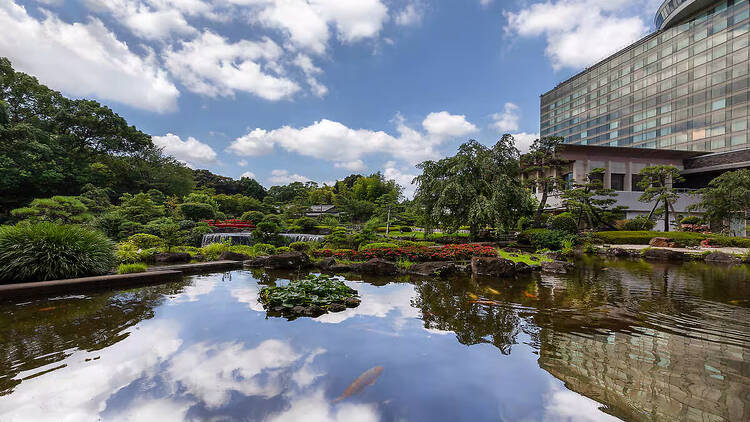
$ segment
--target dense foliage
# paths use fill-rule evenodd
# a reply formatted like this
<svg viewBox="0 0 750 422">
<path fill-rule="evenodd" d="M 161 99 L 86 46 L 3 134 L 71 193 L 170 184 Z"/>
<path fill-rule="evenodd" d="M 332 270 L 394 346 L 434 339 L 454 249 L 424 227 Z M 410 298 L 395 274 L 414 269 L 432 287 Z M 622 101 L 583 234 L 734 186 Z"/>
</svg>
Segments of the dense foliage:
<svg viewBox="0 0 750 422">
<path fill-rule="evenodd" d="M 262 288 L 259 293 L 260 302 L 268 309 L 273 309 L 277 307 L 290 308 L 297 306 L 306 306 L 315 305 L 325 309 L 333 303 L 345 304 L 346 300 L 358 297 L 357 291 L 347 286 L 341 281 L 332 279 L 326 276 L 314 276 L 300 280 L 292 280 L 289 284 L 281 286 L 267 286 Z"/>
<path fill-rule="evenodd" d="M 85 227 L 72 225 L 59 225 L 47 222 L 35 224 L 21 224 L 14 226 L 0 226 L 0 283 L 28 282 L 81 277 L 106 274 L 115 266 L 115 251 L 113 243 L 102 233 Z"/>
<path fill-rule="evenodd" d="M 315 251 L 314 255 L 318 257 L 331 257 L 348 260 L 365 261 L 374 258 L 378 258 L 393 261 L 405 260 L 417 262 L 418 261 L 451 261 L 468 260 L 475 256 L 484 257 L 493 257 L 497 256 L 497 250 L 490 246 L 479 245 L 475 244 L 456 244 L 439 247 L 409 246 L 405 247 L 385 247 L 365 248 L 358 251 L 351 249 L 341 249 L 337 250 L 325 249 Z"/>
</svg>

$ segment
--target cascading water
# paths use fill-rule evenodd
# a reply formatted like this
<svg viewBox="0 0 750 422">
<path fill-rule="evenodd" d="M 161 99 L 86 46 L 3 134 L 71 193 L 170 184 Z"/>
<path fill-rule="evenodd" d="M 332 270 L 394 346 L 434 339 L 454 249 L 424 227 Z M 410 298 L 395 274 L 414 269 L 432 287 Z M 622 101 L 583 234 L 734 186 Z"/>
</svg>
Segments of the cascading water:
<svg viewBox="0 0 750 422">
<path fill-rule="evenodd" d="M 288 233 L 282 233 L 281 236 L 287 238 L 291 242 L 320 242 L 324 240 L 325 236 L 323 235 L 304 234 Z"/>
<path fill-rule="evenodd" d="M 231 244 L 251 245 L 255 243 L 251 236 L 251 233 L 213 233 L 204 235 L 202 239 L 201 245 L 204 246 L 214 243 L 222 243 L 229 240 Z M 283 233 L 279 235 L 291 242 L 322 242 L 326 236 L 322 235 L 302 234 L 292 233 Z"/>
</svg>

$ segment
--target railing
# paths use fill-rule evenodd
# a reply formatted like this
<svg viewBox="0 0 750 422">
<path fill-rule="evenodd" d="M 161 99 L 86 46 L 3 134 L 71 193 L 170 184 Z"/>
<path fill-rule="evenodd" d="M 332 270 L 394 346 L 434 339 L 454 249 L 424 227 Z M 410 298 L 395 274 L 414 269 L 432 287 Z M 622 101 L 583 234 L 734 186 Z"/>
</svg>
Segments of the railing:
<svg viewBox="0 0 750 422">
<path fill-rule="evenodd" d="M 237 228 L 239 229 L 246 228 L 248 229 L 256 227 L 254 223 L 250 221 L 243 220 L 237 219 L 229 219 L 225 220 L 200 220 L 206 223 L 211 227 L 224 228 Z"/>
</svg>

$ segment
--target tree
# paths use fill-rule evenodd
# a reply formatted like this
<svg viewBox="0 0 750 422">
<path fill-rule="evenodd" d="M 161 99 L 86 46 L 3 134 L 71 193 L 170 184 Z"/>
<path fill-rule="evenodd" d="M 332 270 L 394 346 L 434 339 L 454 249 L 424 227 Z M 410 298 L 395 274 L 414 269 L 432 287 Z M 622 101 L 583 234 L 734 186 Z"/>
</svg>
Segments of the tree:
<svg viewBox="0 0 750 422">
<path fill-rule="evenodd" d="M 601 168 L 592 169 L 586 176 L 586 181 L 582 184 L 575 183 L 570 189 L 563 190 L 562 195 L 565 205 L 580 228 L 583 222 L 586 222 L 590 228 L 594 229 L 602 225 L 615 229 L 611 222 L 621 216 L 627 207 L 621 206 L 612 208 L 616 201 L 617 194 L 615 190 L 604 188 L 602 178 L 605 170 Z"/>
<path fill-rule="evenodd" d="M 512 135 L 504 135 L 491 149 L 472 139 L 460 146 L 456 155 L 437 161 L 426 161 L 416 165 L 424 172 L 413 180 L 417 187 L 415 199 L 420 205 L 420 209 L 428 226 L 439 225 L 445 230 L 453 232 L 463 225 L 469 225 L 472 238 L 476 238 L 480 230 L 488 227 L 496 227 L 507 230 L 513 226 L 515 221 L 529 209 L 530 199 L 527 191 L 519 182 L 519 153 L 514 144 Z"/>
<path fill-rule="evenodd" d="M 150 196 L 145 193 L 139 193 L 135 195 L 127 193 L 120 198 L 121 205 L 118 208 L 122 216 L 129 221 L 145 224 L 158 217 L 162 217 L 164 213 L 163 207 L 154 204 Z"/>
<path fill-rule="evenodd" d="M 538 227 L 541 223 L 542 215 L 550 192 L 562 186 L 563 182 L 556 174 L 555 170 L 563 164 L 568 162 L 556 157 L 556 152 L 558 148 L 565 140 L 561 137 L 546 137 L 534 140 L 529 153 L 523 156 L 523 166 L 526 173 L 535 175 L 528 180 L 530 186 L 535 188 L 536 192 L 541 193 L 541 197 L 534 218 L 534 225 Z"/>
<path fill-rule="evenodd" d="M 746 169 L 743 169 L 725 173 L 712 180 L 707 187 L 700 190 L 701 198 L 700 202 L 690 207 L 690 210 L 702 210 L 709 221 L 731 221 L 735 219 L 744 219 L 750 211 L 750 171 Z"/>
<path fill-rule="evenodd" d="M 656 213 L 663 213 L 664 217 L 664 231 L 669 232 L 669 223 L 670 209 L 674 213 L 674 204 L 678 197 L 674 184 L 685 181 L 677 167 L 669 165 L 657 165 L 644 168 L 639 173 L 641 180 L 638 185 L 645 190 L 639 198 L 639 201 L 649 203 L 654 202 L 654 206 L 648 216 L 649 220 Z"/>
<path fill-rule="evenodd" d="M 77 197 L 61 196 L 55 196 L 51 198 L 34 199 L 28 207 L 14 209 L 11 213 L 12 216 L 20 220 L 29 220 L 35 222 L 47 221 L 65 224 L 82 223 L 89 221 L 92 217 L 87 207 Z"/>
</svg>

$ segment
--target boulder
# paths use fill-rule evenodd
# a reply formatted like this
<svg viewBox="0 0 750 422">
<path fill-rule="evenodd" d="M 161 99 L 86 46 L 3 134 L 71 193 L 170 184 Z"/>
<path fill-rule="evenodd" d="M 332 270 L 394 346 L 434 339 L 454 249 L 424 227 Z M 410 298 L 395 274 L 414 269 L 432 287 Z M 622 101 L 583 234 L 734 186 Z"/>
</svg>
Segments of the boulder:
<svg viewBox="0 0 750 422">
<path fill-rule="evenodd" d="M 353 270 L 352 266 L 344 264 L 340 264 L 336 263 L 337 264 L 332 265 L 326 270 L 333 273 L 340 273 L 349 272 Z"/>
<path fill-rule="evenodd" d="M 336 264 L 336 260 L 332 257 L 328 257 L 320 260 L 316 263 L 317 267 L 321 269 L 322 270 L 328 270 L 333 266 Z"/>
<path fill-rule="evenodd" d="M 564 259 L 565 258 L 563 254 L 561 252 L 557 251 L 551 251 L 546 253 L 546 256 L 551 259 L 556 261 L 560 261 Z"/>
<path fill-rule="evenodd" d="M 683 252 L 666 249 L 650 248 L 652 249 L 645 249 L 643 252 L 643 257 L 648 260 L 663 261 L 684 261 L 688 259 L 688 256 Z"/>
<path fill-rule="evenodd" d="M 713 252 L 707 255 L 703 258 L 707 262 L 719 263 L 724 264 L 739 264 L 743 261 L 739 257 L 727 253 L 719 252 Z"/>
<path fill-rule="evenodd" d="M 408 273 L 423 276 L 432 276 L 443 277 L 453 275 L 461 272 L 461 269 L 452 262 L 423 262 L 414 264 L 408 269 Z"/>
<path fill-rule="evenodd" d="M 515 263 L 515 271 L 518 273 L 528 273 L 532 272 L 535 268 L 523 262 L 519 262 Z M 540 268 L 537 265 L 536 268 Z"/>
<path fill-rule="evenodd" d="M 191 256 L 189 253 L 173 252 L 164 252 L 166 253 L 161 253 L 154 255 L 154 261 L 158 263 L 167 263 L 188 262 L 191 260 Z"/>
<path fill-rule="evenodd" d="M 366 274 L 379 275 L 390 275 L 397 274 L 399 271 L 395 264 L 378 258 L 374 258 L 364 263 L 358 264 L 353 267 L 353 270 Z"/>
<path fill-rule="evenodd" d="M 339 312 L 343 311 L 347 309 L 347 307 L 345 304 L 337 303 L 333 303 L 329 305 L 328 304 L 327 310 L 330 312 Z"/>
<path fill-rule="evenodd" d="M 252 267 L 261 267 L 269 269 L 297 269 L 309 267 L 311 265 L 309 257 L 305 254 L 301 252 L 287 252 L 282 254 L 267 256 L 262 256 L 244 262 L 246 265 Z"/>
<path fill-rule="evenodd" d="M 355 297 L 348 297 L 344 299 L 344 302 L 345 306 L 350 308 L 357 307 L 360 303 L 360 299 L 359 299 Z"/>
<path fill-rule="evenodd" d="M 516 267 L 514 262 L 510 260 L 502 258 L 482 257 L 473 257 L 471 263 L 471 269 L 473 274 L 483 276 L 506 277 L 514 276 L 516 273 Z"/>
<path fill-rule="evenodd" d="M 566 274 L 572 271 L 575 267 L 574 265 L 568 262 L 564 261 L 546 261 L 541 263 L 541 267 L 542 271 L 548 273 L 562 274 Z"/>
<path fill-rule="evenodd" d="M 614 247 L 610 247 L 612 248 L 607 248 L 605 252 L 607 256 L 618 257 L 627 257 L 632 256 L 634 255 L 633 251 L 627 249 Z M 635 251 L 635 254 L 640 255 L 640 251 Z"/>
<path fill-rule="evenodd" d="M 251 257 L 245 254 L 228 251 L 224 251 L 218 258 L 218 260 L 241 261 L 245 261 L 251 258 Z"/>
<path fill-rule="evenodd" d="M 670 248 L 675 247 L 675 243 L 672 239 L 664 237 L 654 237 L 656 238 L 652 238 L 649 242 L 649 245 L 653 247 L 666 247 Z"/>
</svg>

